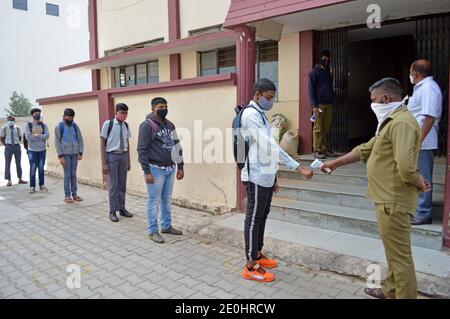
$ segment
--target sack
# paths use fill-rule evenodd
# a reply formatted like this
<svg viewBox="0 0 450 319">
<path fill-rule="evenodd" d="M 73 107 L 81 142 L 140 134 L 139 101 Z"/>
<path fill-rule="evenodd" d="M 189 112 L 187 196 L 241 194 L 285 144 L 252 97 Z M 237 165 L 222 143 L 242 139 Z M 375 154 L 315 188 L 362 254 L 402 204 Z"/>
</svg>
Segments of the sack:
<svg viewBox="0 0 450 319">
<path fill-rule="evenodd" d="M 286 132 L 287 130 L 287 118 L 283 114 L 277 113 L 272 116 L 271 126 L 272 128 L 273 135 L 278 144 L 279 143 Z"/>
<path fill-rule="evenodd" d="M 296 129 L 291 129 L 285 133 L 280 143 L 280 147 L 290 155 L 293 156 L 298 154 L 299 138 L 298 130 Z"/>
</svg>

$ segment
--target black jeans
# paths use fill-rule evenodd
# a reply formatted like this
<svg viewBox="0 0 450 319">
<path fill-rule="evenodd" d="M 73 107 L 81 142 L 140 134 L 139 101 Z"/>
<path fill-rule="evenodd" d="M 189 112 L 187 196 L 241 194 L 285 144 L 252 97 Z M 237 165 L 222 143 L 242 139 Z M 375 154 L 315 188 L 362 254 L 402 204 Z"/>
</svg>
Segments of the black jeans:
<svg viewBox="0 0 450 319">
<path fill-rule="evenodd" d="M 256 261 L 258 257 L 258 251 L 262 251 L 264 243 L 264 236 L 266 221 L 270 210 L 273 193 L 273 187 L 268 188 L 260 186 L 250 182 L 245 182 L 244 184 L 246 188 L 247 196 L 247 208 L 245 222 L 245 230 L 244 230 L 246 258 L 250 261 Z"/>
</svg>

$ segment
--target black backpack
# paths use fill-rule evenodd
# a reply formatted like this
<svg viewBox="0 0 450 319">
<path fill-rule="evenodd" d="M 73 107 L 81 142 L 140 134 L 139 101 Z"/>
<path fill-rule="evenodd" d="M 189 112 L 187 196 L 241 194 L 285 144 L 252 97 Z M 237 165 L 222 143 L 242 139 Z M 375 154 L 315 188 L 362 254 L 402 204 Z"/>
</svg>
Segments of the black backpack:
<svg viewBox="0 0 450 319">
<path fill-rule="evenodd" d="M 266 121 L 263 115 L 256 108 L 251 105 L 245 106 L 237 106 L 235 109 L 236 115 L 232 123 L 233 145 L 234 158 L 240 171 L 244 168 L 246 161 L 248 165 L 247 166 L 248 172 L 250 172 L 250 166 L 248 160 L 248 156 L 250 145 L 250 141 L 243 136 L 241 130 L 242 126 L 241 125 L 241 120 L 243 113 L 246 108 L 252 108 L 256 110 L 260 114 L 264 124 L 266 124 Z"/>
<path fill-rule="evenodd" d="M 25 133 L 23 135 L 23 143 L 24 147 L 28 152 L 28 142 L 26 138 Z M 28 128 L 31 133 L 32 131 L 33 124 L 30 122 L 28 122 Z M 43 132 L 44 135 L 45 133 L 45 125 L 41 122 L 39 123 L 42 128 Z"/>
<path fill-rule="evenodd" d="M 107 135 L 106 141 L 108 140 L 114 124 L 114 119 L 112 119 L 110 120 L 109 121 Z M 124 122 L 127 129 L 128 131 L 129 129 L 129 127 L 127 122 Z"/>
</svg>

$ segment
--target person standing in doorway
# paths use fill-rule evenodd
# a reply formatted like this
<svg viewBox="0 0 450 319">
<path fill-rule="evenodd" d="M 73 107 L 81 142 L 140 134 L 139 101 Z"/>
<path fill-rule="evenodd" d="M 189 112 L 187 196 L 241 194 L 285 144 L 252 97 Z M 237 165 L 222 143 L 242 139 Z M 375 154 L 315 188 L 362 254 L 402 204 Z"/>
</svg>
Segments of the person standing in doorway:
<svg viewBox="0 0 450 319">
<path fill-rule="evenodd" d="M 441 118 L 443 98 L 439 85 L 434 80 L 432 76 L 431 63 L 426 60 L 417 60 L 412 65 L 410 69 L 410 80 L 414 87 L 413 96 L 409 99 L 408 108 L 419 124 L 421 128 L 421 136 L 422 146 L 419 154 L 418 165 L 420 173 L 424 178 L 428 182 L 432 185 L 433 178 L 434 158 L 434 151 L 438 149 L 438 143 L 439 123 Z M 418 197 L 416 212 L 411 225 L 432 224 L 432 191 L 426 193 L 421 192 Z"/>
<path fill-rule="evenodd" d="M 84 147 L 83 138 L 79 126 L 74 122 L 75 112 L 73 109 L 69 108 L 64 111 L 63 119 L 55 128 L 55 146 L 59 161 L 64 170 L 64 187 L 65 197 L 64 201 L 67 203 L 79 202 L 83 199 L 78 195 L 77 188 L 77 170 L 78 162 L 82 159 Z"/>
<path fill-rule="evenodd" d="M 152 112 L 140 126 L 137 151 L 139 160 L 145 175 L 145 179 L 148 193 L 147 210 L 148 224 L 148 232 L 150 237 L 154 242 L 162 244 L 166 241 L 159 232 L 158 221 L 159 212 L 161 212 L 161 233 L 173 235 L 182 235 L 182 231 L 175 229 L 172 225 L 171 202 L 175 177 L 179 180 L 184 179 L 184 166 L 180 142 L 175 129 L 175 125 L 167 119 L 168 109 L 168 104 L 166 99 L 159 97 L 151 101 Z"/>
<path fill-rule="evenodd" d="M 41 192 L 47 192 L 48 190 L 45 186 L 45 180 L 44 169 L 46 157 L 47 142 L 49 138 L 49 130 L 46 124 L 41 121 L 41 110 L 37 108 L 33 108 L 30 113 L 34 121 L 28 123 L 24 130 L 24 134 L 26 142 L 30 166 L 30 189 L 29 193 L 36 193 L 36 169 L 39 173 L 39 186 Z"/>
<path fill-rule="evenodd" d="M 17 175 L 19 180 L 19 184 L 27 184 L 27 182 L 22 179 L 21 154 L 22 150 L 20 144 L 22 140 L 22 131 L 15 123 L 15 117 L 11 115 L 7 117 L 7 124 L 1 128 L 0 135 L 0 141 L 5 147 L 5 180 L 8 180 L 7 186 L 12 186 L 11 171 L 11 163 L 14 155 L 15 160 Z"/>
<path fill-rule="evenodd" d="M 316 117 L 313 128 L 313 140 L 314 154 L 315 158 L 322 159 L 329 157 L 334 157 L 337 155 L 330 150 L 327 137 L 331 126 L 333 115 L 333 105 L 335 96 L 333 86 L 333 78 L 330 71 L 331 53 L 327 49 L 321 52 L 320 61 L 309 74 L 308 89 L 309 97 L 312 111 Z"/>
<path fill-rule="evenodd" d="M 383 243 L 388 267 L 388 274 L 383 288 L 366 288 L 365 292 L 370 296 L 381 299 L 417 299 L 417 285 L 414 265 L 411 248 L 411 221 L 416 205 L 419 191 L 428 192 L 431 188 L 417 171 L 417 161 L 421 145 L 421 132 L 417 122 L 408 110 L 402 99 L 402 86 L 398 80 L 391 78 L 385 78 L 372 85 L 369 90 L 371 94 L 372 108 L 378 119 L 379 123 L 375 136 L 368 142 L 357 147 L 351 152 L 332 161 L 324 163 L 324 169 L 335 170 L 339 167 L 360 161 L 367 162 L 368 192 L 368 197 L 374 202 L 375 206 L 381 239 Z"/>
<path fill-rule="evenodd" d="M 265 270 L 277 267 L 277 261 L 269 258 L 263 254 L 265 226 L 270 209 L 273 193 L 278 191 L 278 185 L 275 180 L 280 162 L 310 180 L 313 175 L 312 170 L 301 165 L 282 150 L 272 135 L 272 129 L 265 113 L 273 108 L 273 102 L 276 92 L 276 85 L 268 79 L 261 79 L 255 83 L 253 90 L 254 96 L 252 101 L 242 111 L 240 126 L 243 138 L 249 142 L 248 156 L 244 166 L 241 171 L 241 179 L 246 188 L 247 196 L 247 207 L 244 227 L 245 251 L 247 262 L 241 274 L 244 279 L 262 282 L 269 282 L 275 279 L 273 274 Z"/>
<path fill-rule="evenodd" d="M 103 173 L 109 175 L 109 206 L 110 208 L 109 217 L 112 222 L 116 222 L 120 221 L 116 214 L 118 211 L 121 216 L 129 218 L 134 217 L 125 207 L 127 175 L 131 168 L 129 146 L 129 140 L 131 137 L 131 131 L 126 121 L 128 114 L 128 106 L 123 103 L 118 103 L 115 108 L 115 118 L 107 121 L 103 124 L 101 132 L 101 151 L 102 167 Z"/>
</svg>

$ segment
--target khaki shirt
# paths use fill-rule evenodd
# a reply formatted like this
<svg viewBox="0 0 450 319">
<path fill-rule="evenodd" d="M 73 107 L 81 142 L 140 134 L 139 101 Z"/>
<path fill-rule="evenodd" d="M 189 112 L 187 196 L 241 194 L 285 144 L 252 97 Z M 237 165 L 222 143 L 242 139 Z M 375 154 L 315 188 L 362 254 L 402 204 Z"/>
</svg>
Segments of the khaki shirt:
<svg viewBox="0 0 450 319">
<path fill-rule="evenodd" d="M 402 205 L 412 211 L 415 210 L 419 191 L 417 187 L 411 184 L 417 180 L 419 176 L 417 165 L 418 155 L 421 148 L 421 130 L 416 120 L 408 111 L 405 105 L 395 110 L 381 126 L 378 136 L 373 137 L 370 141 L 355 148 L 351 153 L 367 164 L 368 186 L 368 197 L 376 203 L 387 204 L 385 203 Z"/>
</svg>

